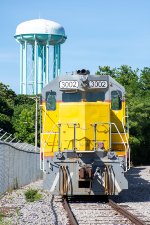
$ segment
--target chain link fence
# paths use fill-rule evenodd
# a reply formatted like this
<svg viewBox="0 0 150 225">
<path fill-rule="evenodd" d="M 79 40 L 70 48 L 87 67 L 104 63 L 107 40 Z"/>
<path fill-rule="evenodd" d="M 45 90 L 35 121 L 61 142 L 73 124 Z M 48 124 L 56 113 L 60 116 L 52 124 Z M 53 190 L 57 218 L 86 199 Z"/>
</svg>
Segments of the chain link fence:
<svg viewBox="0 0 150 225">
<path fill-rule="evenodd" d="M 12 135 L 0 129 L 0 195 L 7 191 L 18 188 L 25 185 L 42 178 L 42 174 L 40 168 L 40 154 L 39 147 L 35 153 L 35 146 L 25 143 L 21 143 L 21 141 L 16 140 L 16 138 Z"/>
<path fill-rule="evenodd" d="M 32 145 L 27 143 L 21 143 L 21 141 L 16 138 L 16 137 L 9 133 L 4 131 L 4 130 L 0 128 L 0 141 L 6 143 L 10 144 L 12 146 L 17 148 L 18 149 L 29 151 L 33 151 L 34 153 L 35 149 L 35 146 Z M 38 152 L 40 152 L 40 149 L 38 148 L 35 150 Z"/>
</svg>

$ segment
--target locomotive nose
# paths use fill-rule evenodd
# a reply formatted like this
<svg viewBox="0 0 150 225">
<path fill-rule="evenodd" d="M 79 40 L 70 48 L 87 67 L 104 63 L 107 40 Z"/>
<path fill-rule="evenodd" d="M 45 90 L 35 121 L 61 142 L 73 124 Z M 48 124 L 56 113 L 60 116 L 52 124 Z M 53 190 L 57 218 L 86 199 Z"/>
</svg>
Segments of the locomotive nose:
<svg viewBox="0 0 150 225">
<path fill-rule="evenodd" d="M 81 102 L 75 103 L 60 103 L 59 108 L 59 122 L 61 125 L 60 141 L 62 150 L 70 150 L 85 151 L 89 151 L 96 150 L 96 148 L 99 148 L 99 143 L 103 143 L 106 149 L 109 149 L 109 127 L 108 123 L 110 118 L 108 117 L 110 108 L 108 103 L 100 102 Z M 96 130 L 94 124 L 95 124 L 97 123 Z M 107 123 L 105 124 L 101 124 L 100 122 Z"/>
</svg>

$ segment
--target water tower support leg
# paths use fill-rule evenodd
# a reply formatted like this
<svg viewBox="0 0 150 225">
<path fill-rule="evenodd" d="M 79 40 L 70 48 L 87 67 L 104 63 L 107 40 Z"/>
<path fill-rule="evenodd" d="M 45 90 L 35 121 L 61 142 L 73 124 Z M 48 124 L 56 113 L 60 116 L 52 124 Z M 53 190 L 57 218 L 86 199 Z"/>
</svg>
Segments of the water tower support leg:
<svg viewBox="0 0 150 225">
<path fill-rule="evenodd" d="M 37 83 L 38 87 L 37 87 L 38 89 L 38 93 L 41 93 L 43 85 L 43 77 L 44 73 L 43 66 L 43 56 L 44 58 L 43 49 L 43 45 L 38 45 L 37 49 L 38 51 L 38 66 L 37 64 L 38 68 L 37 72 L 38 76 L 37 78 L 38 80 L 38 85 Z"/>
<path fill-rule="evenodd" d="M 53 75 L 53 79 L 57 76 L 61 75 L 60 74 L 60 44 L 58 44 L 54 46 L 54 60 Z"/>
<path fill-rule="evenodd" d="M 23 94 L 23 44 L 20 44 L 20 94 Z"/>
<path fill-rule="evenodd" d="M 37 42 L 35 39 L 35 41 L 34 50 L 35 48 L 34 53 L 34 93 L 36 96 L 37 92 Z"/>
<path fill-rule="evenodd" d="M 23 66 L 23 94 L 27 94 L 27 42 L 25 41 L 23 45 L 23 63 L 22 68 Z"/>
<path fill-rule="evenodd" d="M 50 83 L 49 82 L 49 44 L 47 44 L 46 47 L 46 84 Z"/>
</svg>

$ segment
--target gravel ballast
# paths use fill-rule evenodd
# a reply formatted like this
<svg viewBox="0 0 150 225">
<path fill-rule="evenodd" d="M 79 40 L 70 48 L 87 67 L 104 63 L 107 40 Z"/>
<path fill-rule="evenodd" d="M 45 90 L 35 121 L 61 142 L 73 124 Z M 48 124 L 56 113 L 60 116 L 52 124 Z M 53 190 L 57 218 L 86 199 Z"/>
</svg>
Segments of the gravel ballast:
<svg viewBox="0 0 150 225">
<path fill-rule="evenodd" d="M 31 224 L 40 225 L 65 225 L 69 224 L 68 218 L 66 213 L 64 209 L 60 198 L 56 196 L 57 197 L 53 197 L 48 191 L 42 189 L 42 185 L 43 181 L 42 180 L 35 182 L 22 188 L 11 192 L 7 192 L 0 200 L 0 224 L 5 225 L 27 225 Z M 131 213 L 135 214 L 142 217 L 146 221 L 150 221 L 150 215 L 149 211 L 150 207 L 150 166 L 142 166 L 140 167 L 131 168 L 129 172 L 128 170 L 127 176 L 129 183 L 129 189 L 122 192 L 117 199 L 121 205 L 129 205 L 128 210 L 129 209 Z M 27 202 L 24 193 L 30 188 L 39 190 L 42 195 L 42 199 L 34 202 Z"/>
<path fill-rule="evenodd" d="M 148 224 L 150 224 L 150 166 L 141 166 L 139 167 L 135 167 L 130 169 L 127 173 L 127 177 L 129 185 L 129 186 L 128 190 L 122 192 L 119 197 L 119 201 L 121 205 L 127 205 L 130 207 L 125 209 L 129 210 L 132 214 L 133 214 L 137 216 L 143 220 Z"/>
<path fill-rule="evenodd" d="M 31 224 L 40 225 L 64 225 L 69 224 L 68 221 L 67 215 L 63 207 L 60 197 L 55 197 L 51 195 L 48 191 L 42 189 L 43 183 L 42 179 L 39 181 L 35 182 L 20 189 L 12 191 L 10 194 L 10 192 L 3 196 L 0 201 L 0 207 L 1 211 L 5 211 L 3 213 L 5 216 L 0 224 L 21 225 L 27 225 Z M 24 193 L 30 189 L 35 189 L 40 191 L 38 192 L 42 194 L 42 199 L 32 202 L 28 202 L 26 201 Z"/>
</svg>

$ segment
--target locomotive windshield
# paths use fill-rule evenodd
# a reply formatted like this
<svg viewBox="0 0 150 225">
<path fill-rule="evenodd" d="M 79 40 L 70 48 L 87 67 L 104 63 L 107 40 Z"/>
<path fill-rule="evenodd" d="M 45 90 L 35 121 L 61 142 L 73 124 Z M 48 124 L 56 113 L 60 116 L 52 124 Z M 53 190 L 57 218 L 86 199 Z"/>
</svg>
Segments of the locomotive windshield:
<svg viewBox="0 0 150 225">
<path fill-rule="evenodd" d="M 105 99 L 105 93 L 103 92 L 87 92 L 86 97 L 87 101 L 89 102 L 104 101 Z"/>
<path fill-rule="evenodd" d="M 75 92 L 69 93 L 71 92 L 67 93 L 69 92 L 63 92 L 62 95 L 62 101 L 65 102 L 81 102 L 82 100 L 83 99 L 88 102 L 104 101 L 105 99 L 105 93 L 103 92 L 85 92 L 87 93 L 83 92 L 84 93 L 80 92 Z"/>
<path fill-rule="evenodd" d="M 82 94 L 79 92 L 74 92 L 70 93 L 64 92 L 62 94 L 62 101 L 65 102 L 80 102 L 82 98 Z"/>
</svg>

